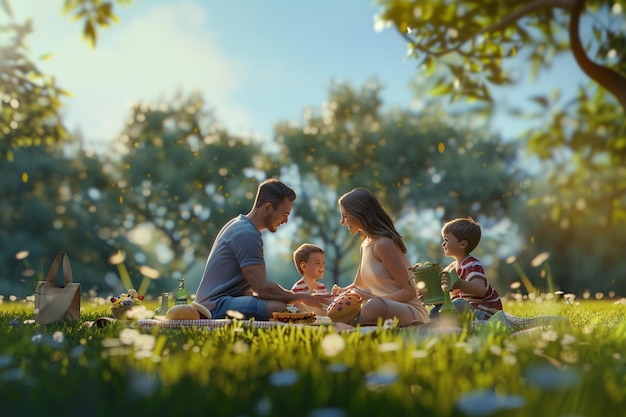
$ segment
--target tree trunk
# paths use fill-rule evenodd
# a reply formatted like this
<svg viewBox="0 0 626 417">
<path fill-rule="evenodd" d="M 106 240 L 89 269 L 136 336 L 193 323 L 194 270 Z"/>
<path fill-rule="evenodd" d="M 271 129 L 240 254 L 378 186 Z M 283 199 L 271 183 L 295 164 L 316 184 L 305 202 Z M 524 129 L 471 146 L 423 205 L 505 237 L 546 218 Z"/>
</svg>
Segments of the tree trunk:
<svg viewBox="0 0 626 417">
<path fill-rule="evenodd" d="M 570 43 L 573 54 L 578 64 L 585 74 L 598 83 L 617 98 L 621 105 L 624 111 L 626 111 L 626 78 L 619 73 L 607 67 L 595 63 L 588 57 L 582 45 L 579 32 L 580 21 L 580 17 L 584 10 L 585 6 L 585 0 L 575 0 L 572 4 L 570 12 L 570 20 L 569 31 Z"/>
</svg>

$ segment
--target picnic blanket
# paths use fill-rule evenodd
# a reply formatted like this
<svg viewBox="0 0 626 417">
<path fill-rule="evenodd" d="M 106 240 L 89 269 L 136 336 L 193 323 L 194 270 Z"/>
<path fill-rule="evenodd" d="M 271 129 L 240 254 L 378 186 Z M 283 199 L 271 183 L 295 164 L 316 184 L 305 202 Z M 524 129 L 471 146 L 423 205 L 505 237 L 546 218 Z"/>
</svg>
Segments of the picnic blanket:
<svg viewBox="0 0 626 417">
<path fill-rule="evenodd" d="M 154 327 L 169 329 L 193 328 L 202 329 L 214 329 L 235 323 L 232 319 L 210 319 L 188 320 L 168 320 L 146 319 L 140 319 L 135 322 L 135 325 L 142 330 L 150 330 Z M 257 328 L 268 328 L 277 326 L 294 325 L 303 326 L 301 325 L 316 326 L 328 324 L 333 324 L 330 320 L 325 317 L 318 316 L 315 322 L 311 323 L 287 323 L 279 321 L 260 321 L 254 320 L 244 321 L 242 320 L 236 321 L 243 326 L 251 326 Z"/>
<path fill-rule="evenodd" d="M 192 328 L 203 329 L 214 329 L 226 326 L 232 324 L 234 320 L 228 319 L 210 319 L 188 320 L 166 320 L 146 319 L 136 320 L 135 325 L 139 328 L 145 330 L 149 330 L 155 327 L 170 329 Z M 244 325 L 260 328 L 266 328 L 276 326 L 284 325 L 287 323 L 264 321 L 246 321 L 241 323 Z"/>
<path fill-rule="evenodd" d="M 533 330 L 569 326 L 569 321 L 566 317 L 554 316 L 518 317 L 504 311 L 500 311 L 488 320 L 473 320 L 472 331 L 479 331 L 486 328 L 497 329 L 507 332 L 514 336 L 521 335 Z M 155 327 L 163 329 L 174 329 L 191 328 L 211 330 L 233 324 L 235 320 L 229 319 L 171 320 L 141 319 L 133 322 L 138 329 L 151 331 Z M 288 323 L 277 321 L 237 320 L 236 322 L 242 326 L 251 326 L 255 328 L 269 328 L 277 326 L 307 326 L 334 325 L 328 317 L 318 316 L 314 323 Z M 352 331 L 359 330 L 363 333 L 370 333 L 376 329 L 376 325 L 354 327 L 345 325 L 339 331 Z M 422 327 L 427 331 L 437 330 L 437 325 L 434 321 Z M 416 325 L 403 328 L 421 327 Z"/>
<path fill-rule="evenodd" d="M 565 317 L 557 316 L 518 317 L 502 310 L 495 313 L 489 320 L 475 320 L 473 326 L 475 330 L 486 326 L 494 328 L 500 327 L 514 335 L 519 335 L 527 331 L 535 329 L 542 329 L 556 327 L 570 327 L 569 319 Z"/>
</svg>

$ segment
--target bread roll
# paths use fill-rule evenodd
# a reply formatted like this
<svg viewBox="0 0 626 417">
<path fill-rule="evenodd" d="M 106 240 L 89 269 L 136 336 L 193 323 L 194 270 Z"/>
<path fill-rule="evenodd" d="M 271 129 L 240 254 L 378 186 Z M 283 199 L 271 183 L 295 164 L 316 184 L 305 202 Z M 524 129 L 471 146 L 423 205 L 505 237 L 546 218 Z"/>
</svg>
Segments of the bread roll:
<svg viewBox="0 0 626 417">
<path fill-rule="evenodd" d="M 348 324 L 355 320 L 359 316 L 363 299 L 357 294 L 348 292 L 340 295 L 333 300 L 327 309 L 327 316 L 334 322 L 346 323 Z"/>
<path fill-rule="evenodd" d="M 176 305 L 172 307 L 166 312 L 165 319 L 170 320 L 200 320 L 200 314 L 197 309 L 193 306 L 188 304 L 182 304 L 180 305 Z"/>
<path fill-rule="evenodd" d="M 194 301 L 190 304 L 200 313 L 200 318 L 203 319 L 211 319 L 212 315 L 209 309 L 206 307 Z"/>
</svg>

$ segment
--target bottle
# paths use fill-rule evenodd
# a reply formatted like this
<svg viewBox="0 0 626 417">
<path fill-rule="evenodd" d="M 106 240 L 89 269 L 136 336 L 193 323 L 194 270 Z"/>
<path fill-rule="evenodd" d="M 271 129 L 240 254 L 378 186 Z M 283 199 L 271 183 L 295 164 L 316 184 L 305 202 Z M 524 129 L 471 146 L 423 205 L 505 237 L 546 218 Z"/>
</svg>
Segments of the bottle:
<svg viewBox="0 0 626 417">
<path fill-rule="evenodd" d="M 178 305 L 183 304 L 187 304 L 187 292 L 185 287 L 184 276 L 183 278 L 182 276 L 178 278 L 179 285 L 178 283 L 178 288 L 176 291 L 175 304 Z"/>
<path fill-rule="evenodd" d="M 161 316 L 165 315 L 169 307 L 168 305 L 169 303 L 169 292 L 168 294 L 167 292 L 162 294 L 161 299 L 161 305 L 155 311 L 155 315 Z"/>
<path fill-rule="evenodd" d="M 450 296 L 449 291 L 450 290 L 449 285 L 441 285 L 441 289 L 443 293 L 443 298 L 444 302 L 439 312 L 441 314 L 448 314 L 452 313 L 453 314 L 457 313 L 457 311 L 453 304 L 452 304 Z M 448 276 L 448 281 L 450 278 L 449 272 L 442 272 L 441 276 L 445 274 Z"/>
</svg>

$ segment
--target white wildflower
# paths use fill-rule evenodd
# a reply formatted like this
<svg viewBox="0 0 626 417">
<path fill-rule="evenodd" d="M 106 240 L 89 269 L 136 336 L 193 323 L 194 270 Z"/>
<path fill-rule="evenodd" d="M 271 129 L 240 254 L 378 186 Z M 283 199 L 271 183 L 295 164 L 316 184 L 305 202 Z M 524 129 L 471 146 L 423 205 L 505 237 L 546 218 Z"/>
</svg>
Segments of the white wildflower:
<svg viewBox="0 0 626 417">
<path fill-rule="evenodd" d="M 336 356 L 344 350 L 346 345 L 344 339 L 339 335 L 335 333 L 326 335 L 322 341 L 321 346 L 323 351 L 326 356 L 331 357 Z"/>
</svg>

